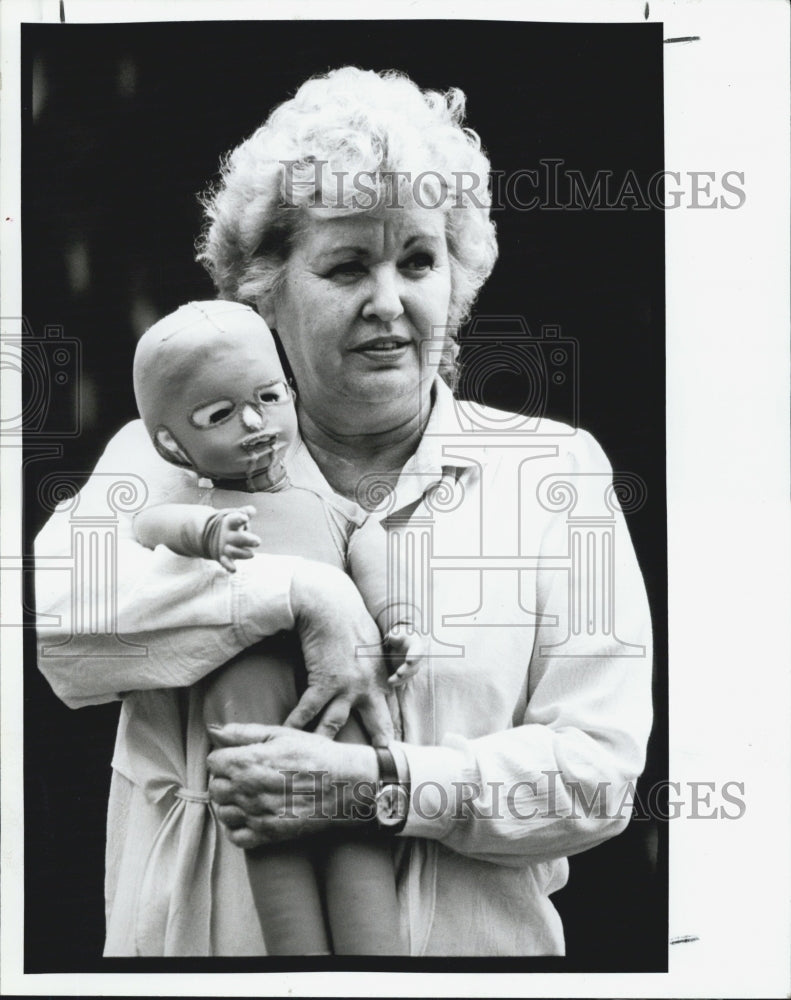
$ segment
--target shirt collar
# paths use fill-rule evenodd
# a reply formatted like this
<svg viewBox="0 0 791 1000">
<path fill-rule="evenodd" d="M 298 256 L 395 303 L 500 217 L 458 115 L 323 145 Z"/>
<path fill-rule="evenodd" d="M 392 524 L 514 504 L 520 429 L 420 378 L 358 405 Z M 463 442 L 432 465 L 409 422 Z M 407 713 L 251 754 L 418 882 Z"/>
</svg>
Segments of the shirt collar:
<svg viewBox="0 0 791 1000">
<path fill-rule="evenodd" d="M 432 388 L 432 407 L 426 427 L 417 450 L 404 466 L 403 473 L 417 473 L 423 475 L 434 475 L 437 479 L 441 478 L 444 472 L 467 468 L 476 465 L 473 460 L 456 456 L 446 456 L 444 452 L 449 438 L 456 438 L 464 432 L 456 402 L 451 389 L 441 378 L 437 378 Z"/>
<path fill-rule="evenodd" d="M 404 465 L 395 488 L 397 510 L 421 498 L 427 490 L 438 483 L 447 475 L 457 479 L 459 470 L 477 465 L 474 461 L 461 457 L 444 455 L 444 447 L 450 437 L 455 437 L 464 432 L 452 391 L 442 379 L 437 378 L 432 388 L 432 406 L 424 432 L 417 449 Z M 289 462 L 289 475 L 294 485 L 310 488 L 322 493 L 334 495 L 322 473 L 304 443 L 300 442 Z M 389 496 L 373 513 L 379 517 L 393 511 L 393 499 Z"/>
</svg>

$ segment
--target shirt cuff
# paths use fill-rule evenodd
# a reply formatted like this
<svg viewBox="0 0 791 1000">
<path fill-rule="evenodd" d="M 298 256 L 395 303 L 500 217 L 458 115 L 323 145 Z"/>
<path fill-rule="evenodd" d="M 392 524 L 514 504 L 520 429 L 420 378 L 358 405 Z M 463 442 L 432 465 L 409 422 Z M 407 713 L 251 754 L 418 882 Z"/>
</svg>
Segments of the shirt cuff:
<svg viewBox="0 0 791 1000">
<path fill-rule="evenodd" d="M 465 754 L 461 751 L 450 747 L 420 746 L 396 742 L 390 745 L 398 765 L 399 755 L 406 763 L 411 785 L 409 811 L 406 824 L 402 832 L 402 836 L 442 839 L 448 835 L 452 823 L 457 790 L 462 785 L 466 759 Z"/>
<path fill-rule="evenodd" d="M 236 573 L 231 576 L 234 623 L 241 635 L 245 648 L 280 631 L 292 631 L 295 626 L 295 617 L 291 602 L 291 587 L 296 568 L 305 561 L 300 557 L 267 555 L 256 555 L 252 559 L 238 562 Z"/>
</svg>

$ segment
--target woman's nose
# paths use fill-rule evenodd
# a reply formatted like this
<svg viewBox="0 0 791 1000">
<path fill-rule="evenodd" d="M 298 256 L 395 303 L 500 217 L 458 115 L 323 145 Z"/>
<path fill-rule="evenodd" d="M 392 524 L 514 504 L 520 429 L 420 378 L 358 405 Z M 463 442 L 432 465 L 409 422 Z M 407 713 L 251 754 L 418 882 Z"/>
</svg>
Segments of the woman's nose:
<svg viewBox="0 0 791 1000">
<path fill-rule="evenodd" d="M 371 281 L 370 294 L 363 308 L 362 314 L 365 319 L 377 318 L 382 322 L 388 323 L 393 321 L 403 314 L 404 309 L 400 293 L 400 277 L 395 268 L 384 267 L 372 269 L 370 277 Z"/>
<path fill-rule="evenodd" d="M 252 431 L 260 430 L 264 425 L 265 421 L 262 413 L 257 409 L 248 403 L 243 406 L 241 412 L 241 418 L 243 425 L 247 430 Z"/>
</svg>

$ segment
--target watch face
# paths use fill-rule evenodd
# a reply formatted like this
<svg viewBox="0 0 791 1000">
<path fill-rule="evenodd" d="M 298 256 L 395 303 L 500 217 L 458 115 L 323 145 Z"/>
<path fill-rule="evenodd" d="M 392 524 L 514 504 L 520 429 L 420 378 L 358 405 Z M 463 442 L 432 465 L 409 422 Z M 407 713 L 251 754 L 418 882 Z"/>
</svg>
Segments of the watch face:
<svg viewBox="0 0 791 1000">
<path fill-rule="evenodd" d="M 409 801 L 406 787 L 399 784 L 387 784 L 380 789 L 376 796 L 376 816 L 379 824 L 386 827 L 395 826 L 401 823 L 407 815 Z"/>
</svg>

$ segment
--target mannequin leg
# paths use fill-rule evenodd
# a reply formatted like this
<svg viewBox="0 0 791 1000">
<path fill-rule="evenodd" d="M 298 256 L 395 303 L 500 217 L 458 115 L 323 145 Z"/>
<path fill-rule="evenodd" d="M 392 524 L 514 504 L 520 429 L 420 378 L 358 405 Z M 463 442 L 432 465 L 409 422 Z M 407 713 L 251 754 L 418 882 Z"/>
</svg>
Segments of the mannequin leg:
<svg viewBox="0 0 791 1000">
<path fill-rule="evenodd" d="M 386 835 L 364 831 L 361 836 L 332 840 L 325 856 L 325 885 L 326 903 L 334 953 L 338 955 L 407 955 L 408 951 L 401 931 L 391 844 Z M 352 743 L 369 743 L 367 737 L 355 719 L 351 718 L 338 735 L 336 739 Z"/>
<path fill-rule="evenodd" d="M 304 845 L 297 842 L 251 849 L 246 852 L 247 871 L 268 954 L 273 955 L 331 954 L 312 854 Z M 275 637 L 238 655 L 209 677 L 204 704 L 204 719 L 207 725 L 231 722 L 254 722 L 279 725 L 296 703 L 295 670 L 302 666 L 299 648 L 285 638 Z"/>
</svg>

